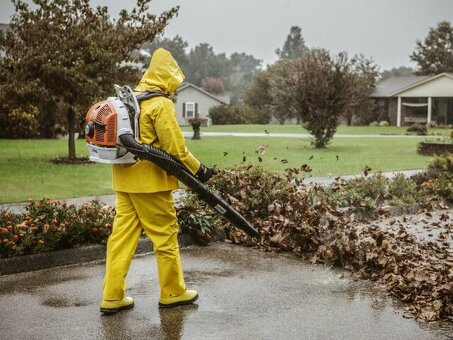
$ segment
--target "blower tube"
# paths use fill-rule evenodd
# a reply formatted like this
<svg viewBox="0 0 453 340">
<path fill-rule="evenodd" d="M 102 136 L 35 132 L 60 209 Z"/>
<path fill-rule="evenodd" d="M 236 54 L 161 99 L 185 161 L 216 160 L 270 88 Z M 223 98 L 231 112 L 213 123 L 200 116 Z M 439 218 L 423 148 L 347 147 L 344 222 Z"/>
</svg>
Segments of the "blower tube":
<svg viewBox="0 0 453 340">
<path fill-rule="evenodd" d="M 259 233 L 246 219 L 235 210 L 225 201 L 213 192 L 193 175 L 176 159 L 161 149 L 145 144 L 141 144 L 137 142 L 132 134 L 124 134 L 118 137 L 123 147 L 139 158 L 149 160 L 160 167 L 170 175 L 174 176 L 183 183 L 190 188 L 205 202 L 219 213 L 231 223 L 251 236 L 257 236 Z"/>
</svg>

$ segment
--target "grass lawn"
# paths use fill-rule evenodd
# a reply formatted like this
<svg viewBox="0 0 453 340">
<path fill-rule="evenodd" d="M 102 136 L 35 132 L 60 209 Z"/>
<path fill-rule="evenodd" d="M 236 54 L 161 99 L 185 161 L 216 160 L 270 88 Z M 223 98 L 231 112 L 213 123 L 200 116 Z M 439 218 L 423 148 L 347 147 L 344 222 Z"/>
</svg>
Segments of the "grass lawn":
<svg viewBox="0 0 453 340">
<path fill-rule="evenodd" d="M 233 132 L 264 133 L 265 129 L 271 133 L 296 133 L 300 134 L 309 132 L 300 125 L 294 124 L 283 125 L 275 124 L 270 124 L 268 125 L 217 125 L 209 127 L 202 127 L 200 132 Z M 386 126 L 388 127 L 370 126 L 350 126 L 340 125 L 337 130 L 337 134 L 344 134 L 359 135 L 363 134 L 376 135 L 407 135 L 406 127 Z M 428 132 L 431 135 L 438 135 L 449 134 L 451 129 L 434 128 L 430 128 Z M 190 126 L 182 127 L 183 131 L 193 131 Z"/>
<path fill-rule="evenodd" d="M 30 199 L 77 197 L 112 193 L 111 184 L 111 170 L 109 165 L 99 164 L 73 165 L 57 165 L 50 162 L 54 157 L 67 155 L 67 141 L 59 140 L 0 140 L 0 185 L 1 189 L 0 203 L 26 201 Z M 85 140 L 77 140 L 77 156 L 88 156 Z"/>
<path fill-rule="evenodd" d="M 361 173 L 366 164 L 374 171 L 392 171 L 425 168 L 431 158 L 416 154 L 418 140 L 401 138 L 383 139 L 361 138 L 335 139 L 328 148 L 319 150 L 311 148 L 309 140 L 305 139 L 283 138 L 254 138 L 228 137 L 228 144 L 223 137 L 206 137 L 198 141 L 188 140 L 187 143 L 189 148 L 203 163 L 221 168 L 252 164 L 259 165 L 271 171 L 282 172 L 287 168 L 299 167 L 304 164 L 308 164 L 313 170 L 309 175 L 314 177 L 336 175 L 356 174 Z M 266 153 L 260 156 L 255 151 L 262 143 L 267 145 Z M 261 156 L 262 162 L 257 158 Z"/>
<path fill-rule="evenodd" d="M 353 174 L 361 173 L 365 165 L 371 167 L 373 171 L 391 171 L 424 168 L 431 158 L 417 154 L 416 149 L 419 139 L 405 138 L 378 139 L 374 138 L 336 138 L 327 149 L 316 150 L 311 147 L 309 140 L 292 138 L 276 138 L 256 137 L 252 138 L 230 137 L 206 137 L 199 140 L 187 140 L 187 145 L 194 155 L 207 165 L 215 165 L 219 168 L 225 168 L 251 164 L 260 165 L 271 171 L 283 172 L 286 168 L 299 167 L 304 164 L 309 164 L 313 170 L 308 176 L 316 177 L 321 176 Z M 111 170 L 109 165 L 101 164 L 73 165 L 56 165 L 49 162 L 54 157 L 67 155 L 67 142 L 60 140 L 0 140 L 0 184 L 1 190 L 0 203 L 18 202 L 46 198 L 62 198 L 109 194 L 113 193 L 111 187 Z M 84 140 L 77 140 L 77 156 L 87 156 L 87 149 Z M 255 150 L 262 144 L 268 145 L 260 163 Z M 257 126 L 247 127 L 251 129 Z"/>
</svg>

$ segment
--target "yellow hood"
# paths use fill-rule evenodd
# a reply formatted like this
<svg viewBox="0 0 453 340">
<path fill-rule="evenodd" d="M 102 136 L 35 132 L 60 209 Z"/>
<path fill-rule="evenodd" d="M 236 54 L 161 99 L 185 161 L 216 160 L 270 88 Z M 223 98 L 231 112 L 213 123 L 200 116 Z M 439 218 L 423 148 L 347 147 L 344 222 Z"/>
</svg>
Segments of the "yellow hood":
<svg viewBox="0 0 453 340">
<path fill-rule="evenodd" d="M 173 93 L 178 88 L 185 78 L 183 73 L 176 61 L 173 57 L 170 52 L 162 48 L 159 48 L 153 53 L 148 70 L 146 71 L 137 87 L 134 89 L 137 91 L 161 91 L 165 93 Z"/>
</svg>

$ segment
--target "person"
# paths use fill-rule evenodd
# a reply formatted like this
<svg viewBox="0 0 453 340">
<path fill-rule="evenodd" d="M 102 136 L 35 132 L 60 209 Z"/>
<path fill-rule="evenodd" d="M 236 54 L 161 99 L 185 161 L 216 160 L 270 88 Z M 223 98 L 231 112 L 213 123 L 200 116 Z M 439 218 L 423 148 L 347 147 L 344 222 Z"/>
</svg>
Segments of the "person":
<svg viewBox="0 0 453 340">
<path fill-rule="evenodd" d="M 111 234 L 107 242 L 106 269 L 103 285 L 103 297 L 100 308 L 103 314 L 112 314 L 134 306 L 134 299 L 125 295 L 126 286 L 125 279 L 140 236 L 143 229 L 151 241 L 156 257 L 160 290 L 159 307 L 171 307 L 192 303 L 198 299 L 198 293 L 194 290 L 186 289 L 182 268 L 177 237 L 179 229 L 171 191 L 178 188 L 178 180 L 164 171 L 152 162 L 145 160 L 139 160 L 133 164 L 113 164 L 113 186 L 116 196 L 116 211 Z M 215 173 L 215 169 L 204 166 L 187 149 L 183 135 L 177 121 L 173 102 L 166 96 L 158 96 L 141 102 L 139 123 L 140 133 L 140 143 L 150 144 L 164 150 L 177 159 L 202 182 L 206 182 Z M 160 48 L 153 53 L 148 70 L 144 74 L 140 82 L 134 91 L 141 93 L 147 91 L 158 91 L 168 95 L 176 91 L 184 79 L 183 73 L 176 61 L 168 51 Z"/>
</svg>

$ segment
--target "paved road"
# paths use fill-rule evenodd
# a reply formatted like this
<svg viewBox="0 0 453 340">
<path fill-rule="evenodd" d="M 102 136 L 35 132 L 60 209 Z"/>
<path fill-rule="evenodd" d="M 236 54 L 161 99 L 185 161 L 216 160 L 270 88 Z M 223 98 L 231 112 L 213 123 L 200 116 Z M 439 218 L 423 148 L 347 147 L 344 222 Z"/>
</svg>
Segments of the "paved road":
<svg viewBox="0 0 453 340">
<path fill-rule="evenodd" d="M 128 294 L 135 298 L 136 306 L 132 309 L 109 317 L 100 315 L 98 308 L 104 267 L 102 263 L 63 267 L 48 270 L 0 277 L 0 338 L 5 339 L 181 339 L 422 339 L 448 339 L 447 330 L 434 330 L 403 317 L 403 308 L 380 290 L 371 288 L 368 282 L 353 282 L 342 272 L 316 265 L 307 264 L 289 255 L 264 253 L 248 248 L 221 243 L 207 247 L 189 247 L 182 250 L 183 261 L 187 284 L 201 293 L 197 305 L 165 310 L 157 309 L 158 290 L 154 254 L 134 258 L 128 279 L 129 287 Z"/>
</svg>

